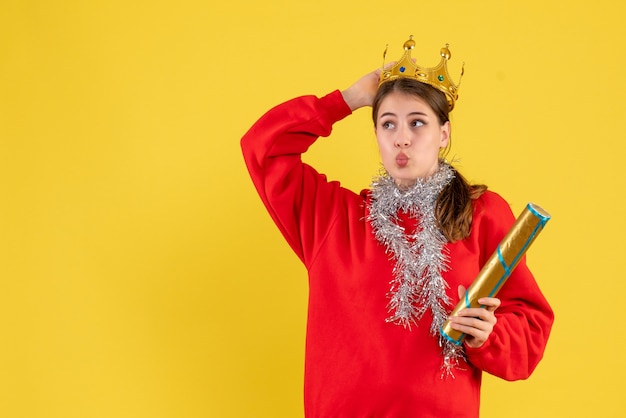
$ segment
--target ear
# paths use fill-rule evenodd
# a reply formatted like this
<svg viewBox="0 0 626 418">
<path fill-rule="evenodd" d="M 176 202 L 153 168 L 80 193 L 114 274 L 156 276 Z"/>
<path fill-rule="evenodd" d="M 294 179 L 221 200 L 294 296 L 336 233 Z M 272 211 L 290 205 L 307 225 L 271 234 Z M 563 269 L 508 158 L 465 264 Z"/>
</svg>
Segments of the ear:
<svg viewBox="0 0 626 418">
<path fill-rule="evenodd" d="M 451 126 L 449 121 L 447 121 L 441 126 L 440 131 L 441 135 L 440 144 L 440 148 L 444 148 L 447 147 L 450 138 L 451 130 Z"/>
</svg>

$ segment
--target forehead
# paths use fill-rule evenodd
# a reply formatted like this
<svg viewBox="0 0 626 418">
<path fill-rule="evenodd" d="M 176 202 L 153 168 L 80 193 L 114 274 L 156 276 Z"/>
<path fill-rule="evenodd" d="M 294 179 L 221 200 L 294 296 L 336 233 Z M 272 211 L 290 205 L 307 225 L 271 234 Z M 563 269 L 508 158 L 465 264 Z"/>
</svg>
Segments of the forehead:
<svg viewBox="0 0 626 418">
<path fill-rule="evenodd" d="M 416 95 L 398 91 L 394 91 L 385 96 L 380 103 L 378 115 L 382 115 L 385 113 L 392 113 L 400 115 L 407 113 L 416 112 L 425 113 L 430 115 L 434 115 L 434 112 L 430 105 L 422 98 Z"/>
</svg>

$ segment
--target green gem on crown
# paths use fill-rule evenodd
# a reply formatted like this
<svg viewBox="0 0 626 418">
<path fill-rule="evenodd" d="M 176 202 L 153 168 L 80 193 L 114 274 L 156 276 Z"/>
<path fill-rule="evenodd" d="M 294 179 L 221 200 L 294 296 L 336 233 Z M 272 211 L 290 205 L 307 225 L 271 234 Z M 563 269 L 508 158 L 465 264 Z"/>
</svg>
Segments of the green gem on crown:
<svg viewBox="0 0 626 418">
<path fill-rule="evenodd" d="M 443 75 L 439 75 L 438 78 L 439 81 L 442 82 L 444 81 L 444 77 Z"/>
</svg>

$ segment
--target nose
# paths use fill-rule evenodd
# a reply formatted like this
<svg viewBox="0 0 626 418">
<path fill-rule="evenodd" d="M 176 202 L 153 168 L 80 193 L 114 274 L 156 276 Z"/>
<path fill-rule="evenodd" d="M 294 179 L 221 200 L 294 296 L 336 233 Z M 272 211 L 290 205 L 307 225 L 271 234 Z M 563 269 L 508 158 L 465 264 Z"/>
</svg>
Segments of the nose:
<svg viewBox="0 0 626 418">
<path fill-rule="evenodd" d="M 398 129 L 394 144 L 397 148 L 405 148 L 410 146 L 411 144 L 410 133 L 407 128 L 401 128 L 399 129 Z"/>
</svg>

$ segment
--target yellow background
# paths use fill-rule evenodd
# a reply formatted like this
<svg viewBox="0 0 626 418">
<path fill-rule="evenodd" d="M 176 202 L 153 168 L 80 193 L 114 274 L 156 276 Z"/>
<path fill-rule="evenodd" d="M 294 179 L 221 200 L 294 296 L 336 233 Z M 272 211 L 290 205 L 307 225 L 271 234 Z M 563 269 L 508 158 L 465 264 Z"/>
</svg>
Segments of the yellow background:
<svg viewBox="0 0 626 418">
<path fill-rule="evenodd" d="M 502 194 L 518 214 L 529 200 L 544 206 L 554 216 L 529 253 L 529 263 L 558 316 L 544 360 L 529 381 L 510 383 L 486 376 L 482 396 L 482 417 L 626 417 L 623 377 L 626 373 L 624 320 L 624 211 L 625 99 L 623 6 L 614 1 L 514 1 L 391 3 L 367 0 L 168 1 L 96 0 L 32 1 L 2 0 L 0 14 L 0 417 L 135 417 L 302 417 L 303 350 L 307 294 L 305 272 L 270 220 L 253 189 L 240 155 L 239 138 L 266 109 L 301 93 L 321 95 L 342 87 L 381 64 L 382 49 L 390 43 L 389 59 L 395 59 L 409 33 L 418 39 L 416 55 L 423 64 L 434 65 L 444 42 L 451 44 L 453 75 L 464 61 L 466 70 L 453 120 L 453 151 L 465 176 Z M 366 187 L 379 166 L 369 113 L 363 109 L 336 126 L 332 139 L 319 142 L 306 158 L 324 172 L 356 191 Z"/>
</svg>

